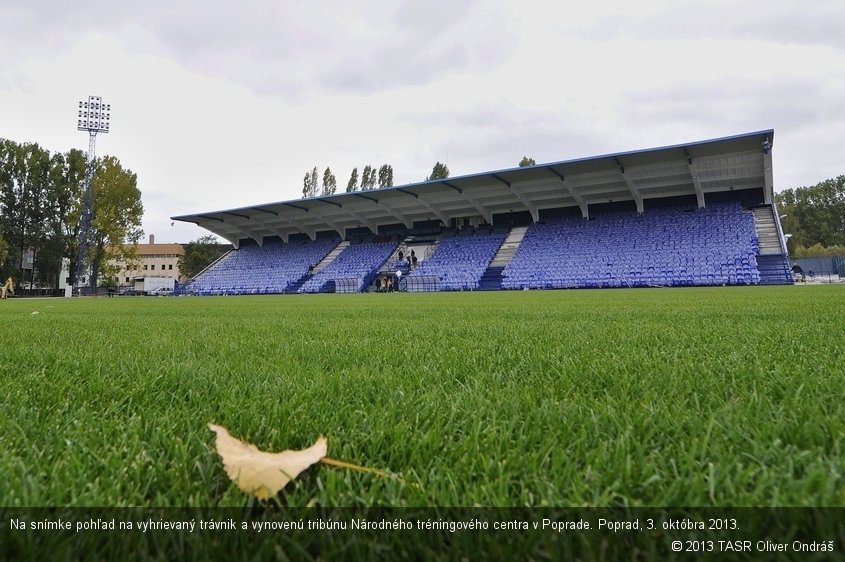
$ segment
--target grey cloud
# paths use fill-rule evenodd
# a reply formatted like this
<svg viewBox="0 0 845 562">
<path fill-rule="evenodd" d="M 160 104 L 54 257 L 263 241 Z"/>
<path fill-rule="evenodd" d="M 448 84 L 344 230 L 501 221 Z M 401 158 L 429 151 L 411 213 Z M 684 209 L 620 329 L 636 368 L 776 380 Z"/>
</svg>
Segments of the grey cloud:
<svg viewBox="0 0 845 562">
<path fill-rule="evenodd" d="M 463 173 L 470 173 L 493 169 L 516 167 L 523 155 L 531 156 L 539 163 L 572 159 L 615 150 L 613 138 L 605 132 L 596 128 L 578 116 L 564 111 L 542 111 L 515 107 L 505 103 L 486 103 L 470 109 L 436 113 L 416 114 L 409 113 L 402 118 L 415 125 L 440 127 L 450 131 L 449 136 L 435 146 L 435 154 L 455 153 L 456 147 L 460 154 L 456 154 L 455 167 L 459 166 Z"/>
<path fill-rule="evenodd" d="M 845 4 L 838 3 L 833 10 L 826 14 L 813 13 L 811 9 L 795 14 L 766 14 L 761 17 L 760 25 L 755 26 L 747 30 L 749 36 L 767 39 L 780 43 L 792 43 L 808 45 L 823 46 L 841 49 L 845 48 L 845 33 L 843 33 L 843 22 L 845 22 Z"/>
<path fill-rule="evenodd" d="M 585 27 L 572 29 L 573 33 L 595 40 L 604 40 L 623 35 L 629 35 L 646 39 L 657 37 L 661 39 L 700 39 L 745 40 L 754 39 L 779 44 L 793 44 L 815 46 L 824 46 L 840 49 L 845 48 L 845 35 L 842 31 L 842 24 L 845 20 L 845 4 L 837 0 L 824 0 L 805 3 L 796 10 L 796 3 L 790 0 L 773 1 L 764 4 L 763 10 L 757 3 L 728 2 L 723 4 L 712 3 L 694 10 L 684 3 L 675 2 L 667 5 L 666 9 L 652 15 L 641 15 L 637 13 L 623 14 L 604 17 Z M 759 56 L 767 56 L 762 51 Z"/>
<path fill-rule="evenodd" d="M 697 84 L 686 84 L 667 89 L 637 92 L 628 96 L 631 123 L 646 126 L 655 123 L 684 123 L 697 128 L 707 128 L 713 123 L 732 121 L 739 123 L 753 123 L 762 126 L 796 127 L 827 119 L 838 113 L 841 119 L 840 100 L 835 96 L 824 93 L 822 82 L 807 79 L 797 80 L 793 79 L 762 84 L 748 79 L 735 78 L 729 80 L 725 79 Z"/>
<path fill-rule="evenodd" d="M 402 31 L 429 38 L 435 40 L 440 36 L 459 26 L 474 5 L 481 4 L 480 0 L 442 0 L 438 1 L 424 2 L 407 1 L 398 5 L 393 20 Z"/>
<path fill-rule="evenodd" d="M 399 86 L 423 84 L 443 74 L 482 70 L 505 58 L 513 44 L 500 29 L 502 16 L 493 5 L 474 0 L 439 0 L 431 2 L 372 0 L 354 5 L 338 2 L 330 4 L 300 1 L 253 0 L 239 3 L 150 1 L 136 8 L 95 0 L 71 4 L 37 0 L 11 8 L 0 8 L 0 30 L 7 32 L 0 46 L 33 56 L 65 48 L 88 32 L 120 33 L 130 28 L 146 31 L 130 48 L 143 53 L 163 52 L 187 68 L 206 75 L 226 77 L 265 95 L 296 101 L 308 92 L 324 88 L 334 91 L 371 92 Z M 337 51 L 344 53 L 338 62 Z"/>
<path fill-rule="evenodd" d="M 398 87 L 424 84 L 436 77 L 466 70 L 477 62 L 477 53 L 470 52 L 466 45 L 451 44 L 431 46 L 398 45 L 387 46 L 361 58 L 346 61 L 320 76 L 320 81 L 327 87 L 334 90 L 368 93 Z"/>
<path fill-rule="evenodd" d="M 436 78 L 453 74 L 481 72 L 499 64 L 510 55 L 518 39 L 508 33 L 506 26 L 500 25 L 502 15 L 493 10 L 478 13 L 471 10 L 478 3 L 468 0 L 461 0 L 441 9 L 436 4 L 407 2 L 398 10 L 395 19 L 397 28 L 352 52 L 341 61 L 318 74 L 319 83 L 331 90 L 367 93 L 400 87 L 425 84 Z"/>
</svg>

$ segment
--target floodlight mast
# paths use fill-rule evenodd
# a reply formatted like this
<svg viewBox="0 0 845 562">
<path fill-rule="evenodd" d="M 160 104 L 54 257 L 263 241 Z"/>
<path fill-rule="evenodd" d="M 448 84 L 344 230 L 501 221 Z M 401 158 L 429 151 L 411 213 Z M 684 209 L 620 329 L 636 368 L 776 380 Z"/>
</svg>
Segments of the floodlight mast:
<svg viewBox="0 0 845 562">
<path fill-rule="evenodd" d="M 87 101 L 80 101 L 78 111 L 78 130 L 89 132 L 89 146 L 87 156 L 87 164 L 84 185 L 83 210 L 80 228 L 79 246 L 77 256 L 75 286 L 77 294 L 81 293 L 81 281 L 86 253 L 90 244 L 90 231 L 93 213 L 93 180 L 95 165 L 95 146 L 97 133 L 109 133 L 110 105 L 104 104 L 100 96 L 89 96 Z M 93 284 L 93 275 L 89 275 L 88 279 Z M 92 292 L 96 289 L 92 285 Z"/>
</svg>

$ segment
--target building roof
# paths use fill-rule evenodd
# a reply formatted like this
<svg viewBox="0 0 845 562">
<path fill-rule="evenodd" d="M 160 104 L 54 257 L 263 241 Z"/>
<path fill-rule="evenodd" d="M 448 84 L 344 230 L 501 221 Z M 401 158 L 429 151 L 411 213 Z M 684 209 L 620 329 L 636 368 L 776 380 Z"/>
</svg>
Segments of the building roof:
<svg viewBox="0 0 845 562">
<path fill-rule="evenodd" d="M 137 254 L 141 257 L 151 255 L 158 255 L 162 254 L 173 255 L 184 255 L 184 246 L 181 244 L 171 243 L 159 244 L 155 243 L 151 244 L 147 243 L 145 244 L 137 244 Z"/>
<path fill-rule="evenodd" d="M 642 212 L 643 200 L 695 194 L 701 207 L 706 193 L 762 187 L 766 203 L 773 198 L 771 159 L 774 131 L 770 129 L 733 136 L 649 149 L 631 151 L 487 172 L 386 188 L 285 201 L 171 217 L 175 220 L 194 223 L 237 245 L 241 239 L 255 239 L 260 245 L 265 237 L 277 236 L 285 240 L 293 233 L 306 233 L 313 239 L 320 231 L 335 231 L 343 237 L 348 228 L 367 227 L 376 234 L 380 225 L 401 223 L 412 229 L 414 222 L 438 219 L 447 225 L 451 218 L 481 216 L 490 224 L 495 214 L 528 211 L 536 222 L 542 209 L 578 207 L 584 217 L 588 216 L 591 205 L 632 200 Z"/>
</svg>

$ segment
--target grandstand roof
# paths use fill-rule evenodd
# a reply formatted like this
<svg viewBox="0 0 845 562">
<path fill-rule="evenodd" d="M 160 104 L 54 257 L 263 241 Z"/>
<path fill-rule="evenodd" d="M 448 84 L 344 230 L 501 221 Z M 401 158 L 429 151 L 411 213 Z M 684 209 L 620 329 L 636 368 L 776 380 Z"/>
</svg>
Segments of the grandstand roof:
<svg viewBox="0 0 845 562">
<path fill-rule="evenodd" d="M 770 130 L 683 144 L 487 172 L 380 189 L 285 201 L 172 217 L 176 220 L 194 223 L 237 245 L 241 239 L 255 239 L 260 245 L 265 237 L 280 236 L 284 241 L 293 233 L 307 233 L 312 239 L 320 231 L 337 231 L 342 237 L 348 228 L 367 227 L 376 234 L 380 225 L 401 223 L 411 229 L 414 222 L 438 219 L 447 225 L 452 218 L 480 216 L 492 224 L 494 214 L 528 211 L 537 222 L 541 208 L 579 207 L 583 216 L 589 216 L 590 205 L 632 200 L 641 212 L 644 200 L 694 194 L 700 206 L 704 206 L 704 196 L 709 193 L 762 187 L 767 204 L 773 197 L 771 154 L 774 131 Z"/>
</svg>

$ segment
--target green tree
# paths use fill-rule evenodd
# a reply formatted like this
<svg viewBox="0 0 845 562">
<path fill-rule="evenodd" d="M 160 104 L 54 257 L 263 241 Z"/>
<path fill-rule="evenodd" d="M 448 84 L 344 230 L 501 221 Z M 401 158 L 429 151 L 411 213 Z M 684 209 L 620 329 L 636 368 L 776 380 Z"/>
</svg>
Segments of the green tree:
<svg viewBox="0 0 845 562">
<path fill-rule="evenodd" d="M 815 257 L 838 256 L 845 256 L 845 246 L 823 246 L 820 244 L 816 244 L 808 248 L 797 244 L 790 252 L 790 257 Z"/>
<path fill-rule="evenodd" d="M 393 171 L 392 166 L 388 164 L 384 164 L 379 168 L 378 175 L 378 180 L 379 188 L 392 187 L 393 185 Z"/>
<path fill-rule="evenodd" d="M 22 257 L 26 251 L 32 250 L 37 263 L 48 235 L 45 224 L 48 212 L 47 208 L 50 159 L 49 152 L 32 143 L 20 144 L 3 139 L 0 143 L 0 218 L 9 249 L 5 261 L 1 268 L 18 278 L 21 285 L 25 281 L 34 281 L 33 276 L 25 280 L 22 265 Z M 35 275 L 33 270 L 27 275 Z"/>
<path fill-rule="evenodd" d="M 322 193 L 323 196 L 333 195 L 336 191 L 337 187 L 337 183 L 336 179 L 334 175 L 331 171 L 329 167 L 327 167 L 324 172 L 323 176 Z"/>
<path fill-rule="evenodd" d="M 354 167 L 347 185 L 346 191 L 347 193 L 354 192 L 358 191 L 358 171 L 357 167 Z"/>
<path fill-rule="evenodd" d="M 214 235 L 206 235 L 190 242 L 185 247 L 185 253 L 178 261 L 178 266 L 181 274 L 189 278 L 193 278 L 214 261 L 227 251 L 227 245 L 219 244 Z"/>
<path fill-rule="evenodd" d="M 0 229 L 0 279 L 0 283 L 4 283 L 8 275 L 8 274 L 3 268 L 4 263 L 8 252 L 8 246 L 4 238 L 2 233 L 2 229 Z"/>
<path fill-rule="evenodd" d="M 841 175 L 836 178 L 828 179 L 815 185 L 788 189 L 775 195 L 779 213 L 786 215 L 782 221 L 783 232 L 793 234 L 789 241 L 790 250 L 800 247 L 808 248 L 818 245 L 825 247 L 845 245 L 845 175 Z"/>
<path fill-rule="evenodd" d="M 426 181 L 436 180 L 437 179 L 444 179 L 449 177 L 449 170 L 447 166 L 438 161 L 434 166 L 432 172 L 430 176 L 426 178 Z"/>
<path fill-rule="evenodd" d="M 50 179 L 48 187 L 48 201 L 49 209 L 47 223 L 49 238 L 42 251 L 41 258 L 38 262 L 39 278 L 48 286 L 58 288 L 62 269 L 62 258 L 68 258 L 71 277 L 75 277 L 78 241 L 79 237 L 82 198 L 87 162 L 86 154 L 76 148 L 66 153 L 57 153 L 52 156 L 50 162 Z"/>
<path fill-rule="evenodd" d="M 83 187 L 87 165 L 86 156 L 79 150 L 53 154 L 35 144 L 21 144 L 0 138 L 0 226 L 9 250 L 0 259 L 0 270 L 14 275 L 20 283 L 34 281 L 43 286 L 57 287 L 64 257 L 69 260 L 71 276 L 75 277 L 77 253 L 83 202 Z M 106 157 L 95 164 L 97 168 L 93 186 L 92 247 L 85 260 L 95 265 L 95 277 L 106 274 L 116 268 L 110 256 L 132 259 L 132 249 L 124 250 L 124 243 L 134 244 L 140 236 L 140 223 L 143 210 L 135 174 L 122 168 L 116 158 Z M 35 259 L 31 277 L 26 280 L 21 271 L 21 259 L 24 253 L 31 250 Z"/>
<path fill-rule="evenodd" d="M 536 163 L 535 159 L 527 156 L 523 156 L 523 157 L 519 163 L 519 167 L 527 167 L 536 165 Z"/>
<path fill-rule="evenodd" d="M 94 189 L 93 214 L 91 229 L 91 246 L 87 258 L 92 266 L 92 286 L 97 286 L 97 280 L 101 277 L 110 278 L 115 276 L 123 263 L 130 269 L 137 266 L 137 243 L 143 235 L 141 228 L 143 209 L 140 191 L 137 187 L 137 175 L 130 170 L 123 168 L 116 157 L 107 156 L 97 161 L 93 184 Z"/>
<path fill-rule="evenodd" d="M 313 197 L 317 196 L 319 186 L 318 173 L 316 165 L 312 170 L 305 175 L 304 179 L 303 194 L 303 198 Z"/>
<path fill-rule="evenodd" d="M 363 170 L 362 174 L 361 183 L 361 191 L 370 190 L 374 188 L 376 181 L 376 169 L 369 165 L 366 165 Z"/>
</svg>

